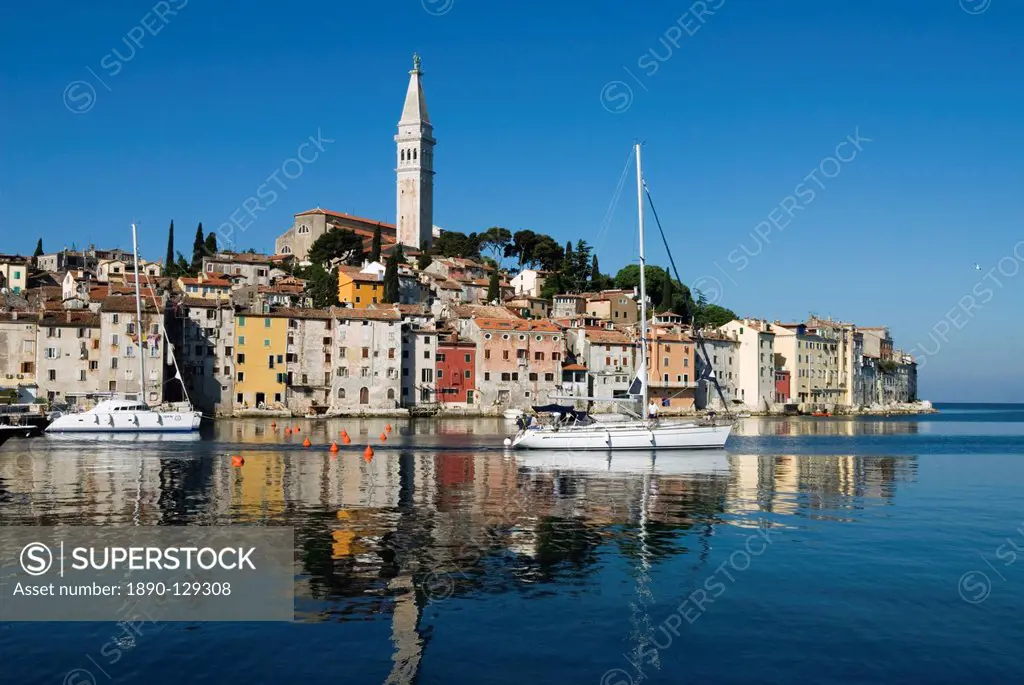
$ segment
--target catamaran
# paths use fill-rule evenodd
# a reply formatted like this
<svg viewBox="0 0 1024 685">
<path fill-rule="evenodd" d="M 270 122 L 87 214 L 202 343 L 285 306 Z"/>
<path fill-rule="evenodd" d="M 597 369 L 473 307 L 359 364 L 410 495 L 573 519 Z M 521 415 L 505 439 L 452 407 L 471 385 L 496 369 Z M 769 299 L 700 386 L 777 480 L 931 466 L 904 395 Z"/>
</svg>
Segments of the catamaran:
<svg viewBox="0 0 1024 685">
<path fill-rule="evenodd" d="M 194 409 L 188 399 L 187 388 L 182 384 L 186 399 L 185 406 L 166 410 L 153 409 L 145 400 L 145 359 L 142 346 L 144 337 L 142 333 L 143 327 L 136 225 L 132 223 L 132 233 L 135 264 L 136 308 L 137 356 L 139 367 L 140 389 L 137 399 L 113 398 L 101 401 L 94 407 L 86 411 L 66 414 L 55 417 L 46 430 L 47 433 L 125 433 L 182 432 L 198 431 L 203 415 Z M 160 329 L 169 350 L 170 346 L 166 332 L 161 324 Z M 172 353 L 177 379 L 181 379 L 176 360 Z"/>
<path fill-rule="evenodd" d="M 505 443 L 514 449 L 582 450 L 721 449 L 726 442 L 732 429 L 732 420 L 707 419 L 686 421 L 677 421 L 633 414 L 629 420 L 608 422 L 598 420 L 588 415 L 560 405 L 533 407 L 537 413 L 557 415 L 556 419 L 547 423 L 520 422 L 520 431 Z M 640 278 L 640 361 L 637 374 L 629 388 L 630 402 L 639 400 L 641 411 L 646 413 L 649 399 L 647 364 L 647 300 L 645 270 L 644 195 L 646 188 L 642 172 L 641 147 L 638 142 L 635 147 L 637 181 Z M 566 396 L 554 399 L 600 401 L 619 400 L 615 398 Z M 709 377 L 720 391 L 712 373 Z M 699 331 L 695 330 L 697 338 L 700 343 Z"/>
</svg>

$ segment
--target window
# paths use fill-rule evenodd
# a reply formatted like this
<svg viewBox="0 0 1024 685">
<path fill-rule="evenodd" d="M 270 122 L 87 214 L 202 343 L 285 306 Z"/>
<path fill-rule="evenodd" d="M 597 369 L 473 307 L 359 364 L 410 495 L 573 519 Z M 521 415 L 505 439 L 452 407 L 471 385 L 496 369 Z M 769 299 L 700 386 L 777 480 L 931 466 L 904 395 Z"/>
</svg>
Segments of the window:
<svg viewBox="0 0 1024 685">
<path fill-rule="evenodd" d="M 395 359 L 396 355 L 396 351 L 395 348 L 389 348 L 388 353 L 388 358 L 391 359 Z"/>
<path fill-rule="evenodd" d="M 437 372 L 437 377 L 440 381 L 441 378 L 443 378 L 443 371 L 442 369 L 438 369 Z"/>
<path fill-rule="evenodd" d="M 48 377 L 49 381 L 56 381 L 56 370 L 52 369 L 48 371 Z"/>
<path fill-rule="evenodd" d="M 537 381 L 538 379 L 538 374 L 536 373 L 530 373 L 529 376 L 529 380 L 532 381 Z"/>
<path fill-rule="evenodd" d="M 469 354 L 465 354 L 465 362 L 467 363 L 471 363 L 471 355 Z"/>
<path fill-rule="evenodd" d="M 527 355 L 528 351 L 524 348 L 521 348 L 517 350 L 517 359 L 527 359 Z"/>
<path fill-rule="evenodd" d="M 425 350 L 424 353 L 424 359 L 430 359 L 430 352 L 429 350 Z"/>
<path fill-rule="evenodd" d="M 303 224 L 298 227 L 297 233 L 300 234 L 306 234 L 310 233 L 310 230 L 308 226 L 304 224 Z"/>
<path fill-rule="evenodd" d="M 245 343 L 245 337 L 243 336 L 239 336 L 238 340 L 238 344 L 240 345 L 244 345 Z"/>
<path fill-rule="evenodd" d="M 118 360 L 115 356 L 111 358 L 110 368 L 113 369 L 117 369 L 118 367 Z"/>
<path fill-rule="evenodd" d="M 367 359 L 365 358 L 369 358 L 369 348 L 367 347 L 363 347 L 362 350 L 362 358 Z"/>
<path fill-rule="evenodd" d="M 503 353 L 503 360 L 508 360 L 509 358 L 509 352 L 508 350 L 504 350 Z"/>
<path fill-rule="evenodd" d="M 274 397 L 274 401 L 279 403 L 280 401 L 281 403 L 281 393 L 275 393 Z"/>
<path fill-rule="evenodd" d="M 271 343 L 270 339 L 264 339 L 264 347 L 270 347 Z"/>
<path fill-rule="evenodd" d="M 275 360 L 274 355 L 269 355 L 268 368 L 270 369 L 274 369 Z"/>
<path fill-rule="evenodd" d="M 544 380 L 549 382 L 554 380 L 554 374 L 552 373 L 546 373 L 545 376 Z"/>
<path fill-rule="evenodd" d="M 435 358 L 437 362 L 445 362 L 446 360 L 446 355 L 442 353 L 438 353 Z"/>
<path fill-rule="evenodd" d="M 393 388 L 389 388 L 387 392 L 387 397 L 390 401 L 395 399 L 395 392 Z"/>
<path fill-rule="evenodd" d="M 465 369 L 467 370 L 464 370 L 464 378 L 469 379 L 471 378 L 471 372 L 469 369 Z"/>
<path fill-rule="evenodd" d="M 99 366 L 98 361 L 90 361 L 89 366 L 89 370 L 93 371 L 98 370 Z"/>
<path fill-rule="evenodd" d="M 236 396 L 236 402 L 240 404 L 244 402 L 242 393 L 237 393 Z"/>
<path fill-rule="evenodd" d="M 238 326 L 241 327 L 245 327 L 246 317 L 242 316 L 238 316 Z"/>
<path fill-rule="evenodd" d="M 484 358 L 485 360 L 489 360 L 490 358 L 490 351 L 489 349 L 485 349 L 484 354 Z"/>
<path fill-rule="evenodd" d="M 422 369 L 421 374 L 421 382 L 433 382 L 433 369 Z"/>
<path fill-rule="evenodd" d="M 670 362 L 669 357 L 664 357 L 663 360 L 663 366 L 669 366 Z"/>
<path fill-rule="evenodd" d="M 501 380 L 506 382 L 510 381 L 511 377 L 510 373 L 506 372 L 505 372 L 501 374 Z"/>
<path fill-rule="evenodd" d="M 554 361 L 559 361 L 560 359 L 560 353 L 558 352 L 552 352 L 551 357 L 553 362 Z"/>
<path fill-rule="evenodd" d="M 237 375 L 237 381 L 240 382 L 244 382 L 244 372 L 238 372 Z"/>
<path fill-rule="evenodd" d="M 489 372 L 485 372 L 484 375 L 484 380 L 486 381 L 490 381 L 490 374 Z"/>
</svg>

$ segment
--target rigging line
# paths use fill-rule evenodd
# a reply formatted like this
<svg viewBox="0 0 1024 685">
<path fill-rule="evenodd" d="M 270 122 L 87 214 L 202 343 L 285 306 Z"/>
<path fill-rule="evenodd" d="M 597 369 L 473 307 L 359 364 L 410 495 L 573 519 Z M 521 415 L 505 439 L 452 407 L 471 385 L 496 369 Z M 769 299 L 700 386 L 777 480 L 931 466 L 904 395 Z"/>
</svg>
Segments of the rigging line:
<svg viewBox="0 0 1024 685">
<path fill-rule="evenodd" d="M 627 158 L 611 201 L 601 224 L 597 238 L 594 254 L 600 253 L 605 241 L 618 203 L 627 178 L 630 165 L 632 161 L 632 150 Z"/>
<path fill-rule="evenodd" d="M 723 392 L 718 381 L 699 328 L 691 320 L 691 327 L 706 364 L 712 370 L 710 378 L 713 382 L 718 395 L 722 403 L 723 408 L 727 415 L 731 413 Z M 643 180 L 643 188 L 646 195 L 667 254 L 671 266 L 676 279 L 681 285 L 683 283 L 673 257 L 659 218 L 649 189 L 645 180 Z"/>
</svg>

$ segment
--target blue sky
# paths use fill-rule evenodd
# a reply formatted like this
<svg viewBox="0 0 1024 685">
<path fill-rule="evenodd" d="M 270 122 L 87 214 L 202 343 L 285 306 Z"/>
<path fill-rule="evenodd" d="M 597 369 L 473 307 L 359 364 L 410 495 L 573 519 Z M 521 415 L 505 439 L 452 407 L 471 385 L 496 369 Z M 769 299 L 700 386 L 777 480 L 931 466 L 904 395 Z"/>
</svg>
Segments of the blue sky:
<svg viewBox="0 0 1024 685">
<path fill-rule="evenodd" d="M 1021 400 L 1024 360 L 1017 351 L 1024 329 L 1018 241 L 1024 239 L 1022 94 L 1024 7 L 1012 0 L 790 0 L 709 0 L 703 5 L 691 2 L 396 0 L 367 3 L 250 1 L 241 8 L 197 0 L 91 3 L 62 1 L 11 5 L 1 28 L 0 214 L 4 252 L 30 252 L 39 236 L 49 250 L 68 243 L 130 246 L 129 223 L 140 223 L 144 254 L 162 259 L 169 219 L 176 220 L 178 249 L 188 252 L 197 222 L 216 229 L 312 135 L 333 140 L 238 238 L 238 247 L 268 251 L 295 213 L 317 205 L 389 221 L 394 219 L 394 135 L 414 50 L 423 55 L 426 93 L 437 137 L 435 223 L 464 232 L 499 225 L 547 232 L 562 240 L 584 237 L 597 246 L 603 269 L 612 272 L 636 258 L 634 177 L 630 176 L 606 231 L 601 226 L 634 138 L 645 141 L 645 170 L 685 281 L 696 282 L 738 313 L 791 320 L 814 312 L 868 325 L 889 324 L 899 345 L 925 353 L 921 394 L 939 400 Z M 839 149 L 846 162 L 829 162 L 839 144 L 859 131 L 860 147 Z M 663 250 L 651 235 L 650 259 L 663 262 Z M 816 191 L 810 203 L 795 192 L 802 183 Z M 978 285 L 985 277 L 992 296 L 982 297 Z"/>
</svg>

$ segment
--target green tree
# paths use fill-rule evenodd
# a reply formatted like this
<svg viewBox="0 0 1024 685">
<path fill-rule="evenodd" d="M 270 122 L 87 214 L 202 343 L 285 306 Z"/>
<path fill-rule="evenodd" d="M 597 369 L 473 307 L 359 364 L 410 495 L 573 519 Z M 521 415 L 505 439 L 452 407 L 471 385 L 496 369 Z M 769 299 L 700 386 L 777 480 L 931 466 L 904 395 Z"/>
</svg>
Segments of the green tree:
<svg viewBox="0 0 1024 685">
<path fill-rule="evenodd" d="M 500 302 L 501 300 L 499 278 L 499 274 L 497 269 L 491 270 L 487 293 L 487 302 Z"/>
<path fill-rule="evenodd" d="M 190 263 L 180 251 L 177 251 L 177 261 L 175 265 L 175 276 L 184 276 L 188 275 L 190 268 Z"/>
<path fill-rule="evenodd" d="M 43 247 L 42 238 L 38 238 L 37 245 L 34 252 L 33 257 L 36 258 L 43 255 L 44 253 Z"/>
<path fill-rule="evenodd" d="M 591 268 L 591 249 L 585 240 L 579 240 L 574 250 L 571 244 L 567 244 L 564 258 L 560 270 L 560 278 L 563 292 L 576 293 L 584 292 L 588 287 Z"/>
<path fill-rule="evenodd" d="M 402 247 L 399 243 L 388 259 L 384 276 L 384 303 L 398 303 L 400 300 L 400 285 L 398 269 L 401 262 L 405 260 L 402 251 Z"/>
<path fill-rule="evenodd" d="M 724 325 L 729 322 L 738 318 L 732 310 L 722 307 L 716 304 L 707 303 L 702 293 L 698 293 L 698 298 L 693 315 L 694 325 L 701 327 L 709 326 L 717 328 Z M 704 305 L 700 304 L 702 297 L 704 300 Z"/>
<path fill-rule="evenodd" d="M 377 225 L 374 231 L 371 247 L 370 261 L 379 262 L 381 258 L 382 239 L 381 234 L 381 226 Z"/>
<path fill-rule="evenodd" d="M 214 255 L 218 252 L 217 237 L 213 230 L 207 234 L 205 241 L 205 248 L 209 257 Z"/>
<path fill-rule="evenodd" d="M 479 259 L 480 241 L 478 234 L 472 233 L 468 235 L 455 231 L 443 231 L 440 236 L 434 243 L 433 251 L 437 255 L 448 257 L 460 257 L 472 259 Z"/>
<path fill-rule="evenodd" d="M 419 270 L 423 270 L 427 268 L 431 264 L 433 260 L 429 253 L 425 252 L 421 252 L 417 259 L 417 267 Z"/>
<path fill-rule="evenodd" d="M 168 237 L 167 248 L 165 259 L 165 268 L 169 276 L 170 275 L 175 266 L 174 235 L 174 222 L 172 219 L 170 222 Z"/>
<path fill-rule="evenodd" d="M 342 263 L 355 266 L 361 265 L 364 259 L 363 240 L 351 230 L 332 228 L 317 239 L 310 247 L 308 258 L 311 263 L 320 265 L 325 271 L 334 259 L 340 259 Z"/>
<path fill-rule="evenodd" d="M 511 243 L 505 246 L 504 251 L 504 257 L 509 258 L 516 258 L 519 269 L 521 270 L 529 264 L 533 263 L 534 257 L 533 253 L 540 237 L 533 231 L 524 229 L 517 231 L 513 234 Z"/>
<path fill-rule="evenodd" d="M 535 266 L 539 266 L 541 269 L 552 272 L 556 271 L 560 266 L 565 257 L 565 253 L 562 247 L 552 238 L 546 235 L 539 235 L 529 258 L 525 263 Z"/>
<path fill-rule="evenodd" d="M 329 271 L 320 263 L 314 262 L 306 270 L 304 274 L 306 281 L 306 292 L 312 300 L 313 306 L 319 308 L 326 308 L 338 304 L 338 268 Z"/>
<path fill-rule="evenodd" d="M 479 249 L 485 251 L 489 251 L 495 262 L 499 264 L 506 250 L 512 243 L 513 237 L 511 232 L 507 229 L 495 226 L 490 228 L 479 236 Z"/>
<path fill-rule="evenodd" d="M 198 225 L 194 241 L 191 262 L 188 271 L 191 274 L 196 274 L 202 269 L 202 259 L 204 255 L 205 245 L 205 237 L 201 221 Z"/>
</svg>

